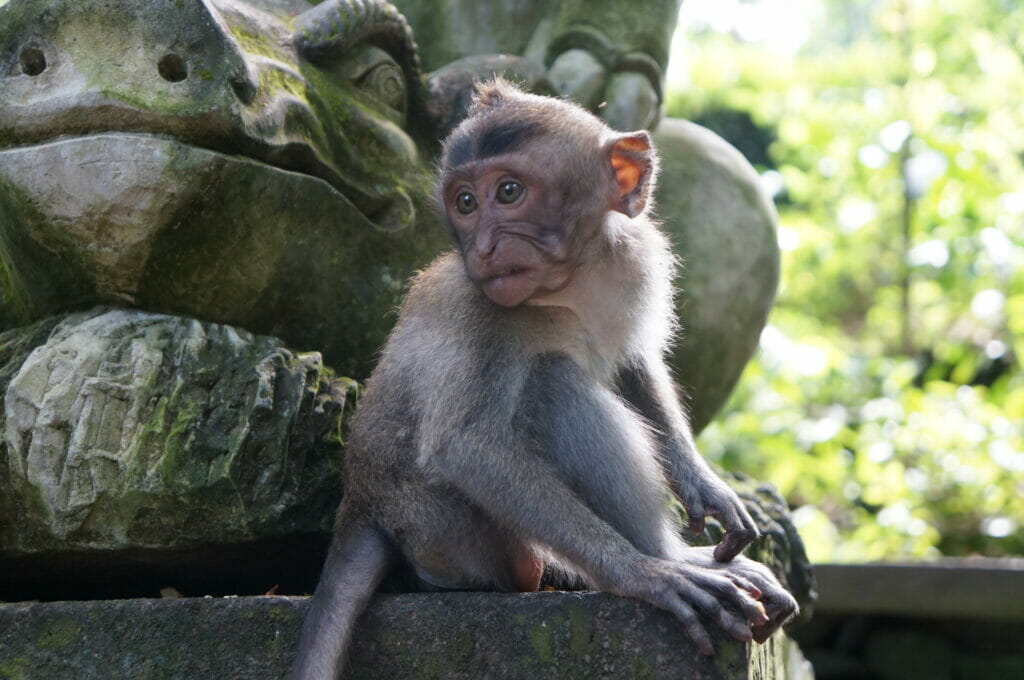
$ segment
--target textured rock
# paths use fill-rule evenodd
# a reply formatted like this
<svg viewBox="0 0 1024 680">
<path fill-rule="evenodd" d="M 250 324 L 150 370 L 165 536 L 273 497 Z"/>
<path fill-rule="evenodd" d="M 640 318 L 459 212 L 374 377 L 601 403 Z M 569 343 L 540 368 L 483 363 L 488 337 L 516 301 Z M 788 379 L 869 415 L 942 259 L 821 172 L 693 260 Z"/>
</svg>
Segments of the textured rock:
<svg viewBox="0 0 1024 680">
<path fill-rule="evenodd" d="M 387 51 L 347 32 L 326 60 L 292 38 L 297 15 L 311 6 L 303 0 L 244 1 L 22 0 L 0 6 L 0 330 L 23 325 L 62 311 L 110 303 L 197 317 L 284 338 L 297 348 L 321 350 L 331 365 L 349 375 L 365 376 L 391 324 L 387 312 L 396 305 L 407 277 L 448 243 L 433 207 L 429 161 L 402 127 L 420 101 L 412 92 L 420 83 L 409 37 L 385 40 Z M 365 32 L 385 24 L 354 15 L 347 26 Z"/>
<path fill-rule="evenodd" d="M 255 336 L 235 328 L 175 317 L 125 310 L 95 310 L 0 335 L 5 361 L 0 377 L 4 400 L 1 477 L 9 493 L 13 522 L 4 521 L 0 549 L 7 558 L 54 551 L 148 549 L 157 553 L 192 548 L 209 542 L 234 543 L 325 530 L 340 494 L 341 418 L 355 387 L 351 381 L 333 379 L 316 353 L 295 356 L 273 338 Z M 48 340 L 32 350 L 28 338 L 38 338 L 48 329 Z"/>
<path fill-rule="evenodd" d="M 615 128 L 626 130 L 655 127 L 659 114 L 663 74 L 678 13 L 678 0 L 645 0 L 639 5 L 633 0 L 595 0 L 581 1 L 520 0 L 516 2 L 482 3 L 471 0 L 396 0 L 396 4 L 408 18 L 414 29 L 424 65 L 428 70 L 441 69 L 465 57 L 489 55 L 520 55 L 548 73 L 548 78 L 556 91 L 591 108 Z"/>
<path fill-rule="evenodd" d="M 0 152 L 0 227 L 5 267 L 0 266 L 0 318 L 9 328 L 62 310 L 106 302 L 209 319 L 284 338 L 294 347 L 319 350 L 332 359 L 331 365 L 350 374 L 365 374 L 392 321 L 386 311 L 398 303 L 407 276 L 446 240 L 438 227 L 431 239 L 418 232 L 393 234 L 361 226 L 358 211 L 343 195 L 319 179 L 161 138 L 136 134 L 106 133 Z"/>
<path fill-rule="evenodd" d="M 763 646 L 748 647 L 717 635 L 717 656 L 710 658 L 698 656 L 676 622 L 666 613 L 646 605 L 602 594 L 539 593 L 527 595 L 453 593 L 377 596 L 359 623 L 347 679 L 391 678 L 568 680 L 590 678 L 613 678 L 713 680 L 808 680 L 812 677 L 798 650 L 780 633 Z M 78 680 L 149 680 L 180 678 L 267 680 L 285 678 L 307 601 L 300 598 L 258 598 L 152 600 L 0 605 L 0 630 L 4 630 L 0 659 L 0 677 L 12 680 L 71 678 Z"/>
</svg>

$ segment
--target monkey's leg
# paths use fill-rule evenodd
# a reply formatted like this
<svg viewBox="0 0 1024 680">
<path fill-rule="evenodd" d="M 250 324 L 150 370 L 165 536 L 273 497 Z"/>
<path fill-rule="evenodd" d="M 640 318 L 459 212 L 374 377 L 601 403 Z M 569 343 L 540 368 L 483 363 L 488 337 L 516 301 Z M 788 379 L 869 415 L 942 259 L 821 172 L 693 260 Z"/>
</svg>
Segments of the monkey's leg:
<svg viewBox="0 0 1024 680">
<path fill-rule="evenodd" d="M 301 633 L 298 655 L 290 676 L 291 680 L 335 680 L 337 673 L 344 663 L 356 618 L 365 608 L 378 585 L 391 569 L 397 557 L 394 549 L 379 530 L 361 523 L 347 523 L 343 514 L 339 521 L 322 573 Z"/>
<path fill-rule="evenodd" d="M 446 484 L 430 484 L 422 479 L 420 484 L 408 484 L 403 487 L 401 496 L 383 498 L 376 511 L 383 526 L 388 526 L 394 542 L 420 582 L 428 589 L 457 590 L 490 590 L 530 592 L 538 589 L 544 563 L 529 541 L 496 521 L 482 508 L 468 499 L 455 488 Z"/>
</svg>

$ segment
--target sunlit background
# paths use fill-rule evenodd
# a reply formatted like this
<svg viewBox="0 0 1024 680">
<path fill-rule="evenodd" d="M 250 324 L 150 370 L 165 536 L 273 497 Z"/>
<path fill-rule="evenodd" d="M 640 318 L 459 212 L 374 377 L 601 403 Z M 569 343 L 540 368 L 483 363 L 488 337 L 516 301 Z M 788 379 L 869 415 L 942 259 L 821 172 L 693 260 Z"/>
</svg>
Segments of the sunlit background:
<svg viewBox="0 0 1024 680">
<path fill-rule="evenodd" d="M 668 114 L 698 121 L 727 138 L 755 165 L 779 209 L 783 275 L 778 302 L 761 339 L 760 350 L 725 413 L 700 437 L 705 453 L 725 466 L 774 482 L 789 501 L 814 561 L 842 561 L 1024 553 L 1024 288 L 1024 5 L 1016 0 L 684 0 L 669 73 Z"/>
</svg>

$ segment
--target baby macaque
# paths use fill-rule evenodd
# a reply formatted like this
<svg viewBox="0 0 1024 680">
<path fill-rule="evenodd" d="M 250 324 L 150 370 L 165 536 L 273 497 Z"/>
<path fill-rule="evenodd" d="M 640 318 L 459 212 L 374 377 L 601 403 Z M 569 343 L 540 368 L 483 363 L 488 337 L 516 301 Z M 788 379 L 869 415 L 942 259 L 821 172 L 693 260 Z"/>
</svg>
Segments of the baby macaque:
<svg viewBox="0 0 1024 680">
<path fill-rule="evenodd" d="M 346 487 L 331 547 L 302 636 L 292 678 L 334 680 L 340 671 L 355 621 L 383 577 L 402 568 L 427 589 L 537 590 L 545 573 L 567 574 L 597 589 L 645 601 L 673 613 L 702 655 L 715 653 L 705 625 L 718 625 L 739 641 L 762 641 L 796 613 L 797 604 L 765 566 L 738 555 L 759 533 L 739 498 L 709 467 L 697 451 L 663 356 L 675 327 L 672 280 L 675 261 L 666 238 L 647 214 L 658 163 L 648 132 L 618 133 L 572 103 L 521 92 L 503 81 L 479 85 L 471 112 L 445 143 L 440 164 L 440 199 L 457 246 L 416 276 L 360 404 L 347 448 Z M 686 507 L 691 529 L 701 531 L 706 515 L 718 519 L 727 531 L 715 548 L 688 547 L 681 539 L 668 494 L 674 493 Z"/>
</svg>

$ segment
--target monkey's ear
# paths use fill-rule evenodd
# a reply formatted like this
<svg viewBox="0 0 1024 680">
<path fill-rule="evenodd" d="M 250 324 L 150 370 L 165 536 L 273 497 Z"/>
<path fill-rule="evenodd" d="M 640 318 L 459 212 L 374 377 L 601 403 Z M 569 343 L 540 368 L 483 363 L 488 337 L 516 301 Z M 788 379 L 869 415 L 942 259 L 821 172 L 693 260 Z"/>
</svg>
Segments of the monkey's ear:
<svg viewBox="0 0 1024 680">
<path fill-rule="evenodd" d="M 646 130 L 615 135 L 608 144 L 610 162 L 618 188 L 618 196 L 612 207 L 632 218 L 644 213 L 653 183 L 656 166 L 656 157 L 649 133 Z"/>
</svg>

